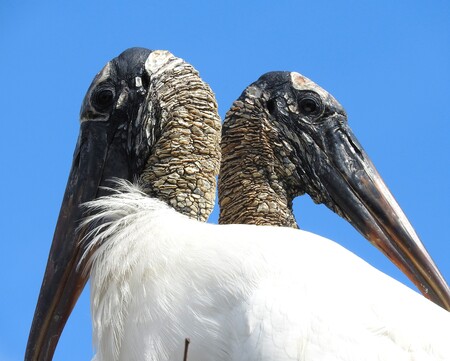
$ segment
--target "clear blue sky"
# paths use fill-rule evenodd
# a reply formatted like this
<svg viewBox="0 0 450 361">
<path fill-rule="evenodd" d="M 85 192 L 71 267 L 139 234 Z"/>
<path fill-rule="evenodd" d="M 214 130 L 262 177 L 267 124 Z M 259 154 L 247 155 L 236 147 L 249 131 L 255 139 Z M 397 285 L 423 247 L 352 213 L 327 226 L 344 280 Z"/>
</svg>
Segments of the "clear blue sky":
<svg viewBox="0 0 450 361">
<path fill-rule="evenodd" d="M 352 129 L 368 153 L 446 277 L 450 281 L 449 198 L 450 8 L 449 0 L 436 0 L 426 3 L 416 0 L 390 1 L 236 1 L 127 1 L 114 5 L 112 1 L 21 1 L 3 0 L 0 5 L 0 73 L 1 77 L 0 210 L 1 233 L 0 252 L 0 361 L 22 360 L 24 350 L 78 133 L 78 114 L 82 99 L 93 77 L 106 62 L 128 47 L 136 46 L 168 50 L 192 63 L 215 91 L 222 116 L 246 86 L 268 70 L 295 70 L 309 77 L 333 94 L 346 108 Z M 404 282 L 405 278 L 350 226 L 323 206 L 315 206 L 306 196 L 295 202 L 296 214 L 302 228 L 334 239 L 384 271 Z M 88 293 L 85 291 L 66 327 L 56 353 L 55 360 L 88 360 L 92 355 Z M 217 221 L 217 210 L 210 220 Z"/>
</svg>

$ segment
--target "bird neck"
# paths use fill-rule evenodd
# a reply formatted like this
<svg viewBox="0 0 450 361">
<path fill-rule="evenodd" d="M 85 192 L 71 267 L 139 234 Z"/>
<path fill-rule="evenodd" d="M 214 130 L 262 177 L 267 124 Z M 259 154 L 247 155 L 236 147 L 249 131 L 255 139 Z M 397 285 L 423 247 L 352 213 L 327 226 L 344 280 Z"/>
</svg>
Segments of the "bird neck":
<svg viewBox="0 0 450 361">
<path fill-rule="evenodd" d="M 219 180 L 219 196 L 220 214 L 219 223 L 224 224 L 234 223 L 264 225 L 282 226 L 298 228 L 292 210 L 292 202 L 293 198 L 289 193 L 281 175 L 286 171 L 281 168 L 279 158 L 274 154 L 277 150 L 275 146 L 277 137 L 276 130 L 270 123 L 264 107 L 255 98 L 250 101 L 237 100 L 227 114 L 223 125 L 221 146 L 222 152 L 222 159 Z"/>
<path fill-rule="evenodd" d="M 216 179 L 220 164 L 220 136 L 221 124 L 214 95 L 208 85 L 202 81 L 197 72 L 190 64 L 172 56 L 158 66 L 164 70 L 151 69 L 148 106 L 144 110 L 146 114 L 146 137 L 152 144 L 150 154 L 139 179 L 141 186 L 147 194 L 164 201 L 181 213 L 201 221 L 206 221 L 214 206 L 215 200 Z"/>
</svg>

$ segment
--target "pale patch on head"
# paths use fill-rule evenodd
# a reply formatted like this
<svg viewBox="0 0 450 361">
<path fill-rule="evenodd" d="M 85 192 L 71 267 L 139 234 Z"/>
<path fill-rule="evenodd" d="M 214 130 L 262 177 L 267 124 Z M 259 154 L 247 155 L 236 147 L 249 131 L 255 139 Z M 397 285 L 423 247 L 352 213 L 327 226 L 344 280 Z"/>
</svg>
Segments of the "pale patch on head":
<svg viewBox="0 0 450 361">
<path fill-rule="evenodd" d="M 296 72 L 292 72 L 290 73 L 292 85 L 295 89 L 300 90 L 306 90 L 313 91 L 319 94 L 322 98 L 323 99 L 325 99 L 330 96 L 330 94 L 322 88 L 308 78 Z"/>
<path fill-rule="evenodd" d="M 98 78 L 96 83 L 100 83 L 104 81 L 110 77 L 111 73 L 111 62 L 108 62 L 104 67 L 98 74 Z"/>
<path fill-rule="evenodd" d="M 246 89 L 246 91 L 247 95 L 254 98 L 258 98 L 260 97 L 262 93 L 260 88 L 255 86 L 251 86 Z"/>
<path fill-rule="evenodd" d="M 311 83 L 311 80 L 307 78 L 296 72 L 291 72 L 291 80 L 293 85 L 295 89 L 302 90 L 306 88 L 308 83 Z"/>
<path fill-rule="evenodd" d="M 168 51 L 164 50 L 156 50 L 152 52 L 151 52 L 147 59 L 146 60 L 145 64 L 145 68 L 151 75 L 151 73 L 155 73 L 172 59 L 175 58 L 173 54 Z"/>
</svg>

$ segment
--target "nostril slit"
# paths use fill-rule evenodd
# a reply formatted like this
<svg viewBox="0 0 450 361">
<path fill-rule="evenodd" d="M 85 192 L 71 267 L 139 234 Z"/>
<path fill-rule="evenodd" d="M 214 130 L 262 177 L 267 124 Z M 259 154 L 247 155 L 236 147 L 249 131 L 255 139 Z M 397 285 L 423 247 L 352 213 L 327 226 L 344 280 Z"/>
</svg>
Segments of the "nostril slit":
<svg viewBox="0 0 450 361">
<path fill-rule="evenodd" d="M 273 113 L 275 109 L 275 100 L 273 99 L 271 99 L 267 101 L 267 108 L 270 114 L 274 114 Z"/>
<path fill-rule="evenodd" d="M 149 74 L 145 71 L 144 71 L 141 78 L 142 80 L 142 85 L 145 90 L 148 90 L 150 81 Z"/>
</svg>

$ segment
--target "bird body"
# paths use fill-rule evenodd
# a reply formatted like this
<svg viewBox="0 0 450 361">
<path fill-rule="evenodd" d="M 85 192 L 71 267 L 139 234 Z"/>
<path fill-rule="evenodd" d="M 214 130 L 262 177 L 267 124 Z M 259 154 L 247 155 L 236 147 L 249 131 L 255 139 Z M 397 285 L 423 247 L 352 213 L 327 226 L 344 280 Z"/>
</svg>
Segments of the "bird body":
<svg viewBox="0 0 450 361">
<path fill-rule="evenodd" d="M 240 225 L 217 225 L 201 223 L 178 213 L 160 201 L 149 197 L 133 186 L 124 184 L 116 194 L 90 202 L 88 208 L 96 212 L 87 222 L 102 221 L 102 225 L 92 231 L 93 237 L 91 245 L 97 249 L 91 259 L 91 298 L 94 338 L 98 348 L 94 360 L 182 360 L 185 339 L 190 338 L 188 360 L 240 361 L 259 360 L 446 360 L 450 359 L 450 314 L 400 283 L 374 268 L 352 253 L 332 241 L 308 232 L 283 227 Z"/>
<path fill-rule="evenodd" d="M 294 198 L 306 193 L 318 204 L 323 203 L 331 210 L 351 223 L 361 234 L 381 251 L 402 270 L 425 296 L 450 311 L 450 289 L 426 250 L 412 226 L 348 125 L 346 111 L 332 95 L 309 79 L 296 72 L 268 72 L 247 87 L 233 104 L 227 113 L 223 123 L 221 145 L 222 155 L 218 186 L 218 194 L 220 209 L 219 224 L 247 224 L 298 227 L 292 208 Z M 435 279 L 431 283 L 430 276 Z"/>
</svg>

